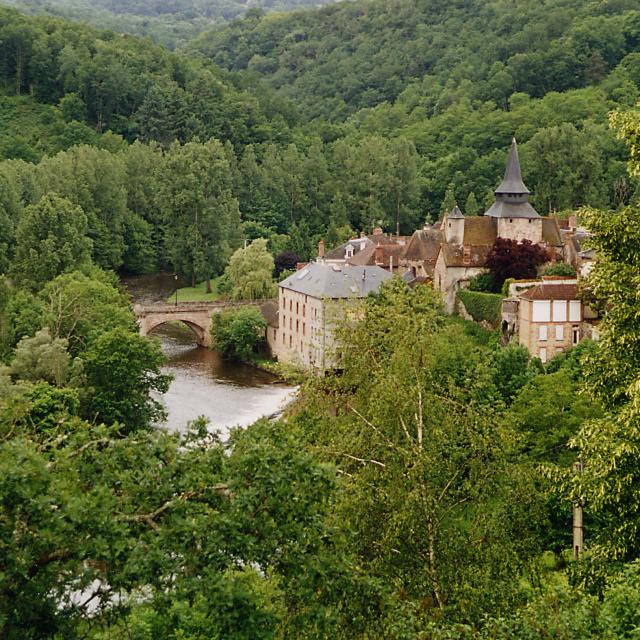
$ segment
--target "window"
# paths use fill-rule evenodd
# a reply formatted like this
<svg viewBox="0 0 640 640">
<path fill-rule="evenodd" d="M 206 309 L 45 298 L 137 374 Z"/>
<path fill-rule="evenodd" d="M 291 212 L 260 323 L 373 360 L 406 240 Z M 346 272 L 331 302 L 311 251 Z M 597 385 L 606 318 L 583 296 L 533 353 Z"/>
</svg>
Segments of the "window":
<svg viewBox="0 0 640 640">
<path fill-rule="evenodd" d="M 555 330 L 555 337 L 556 341 L 563 341 L 564 339 L 564 326 L 562 325 L 556 325 Z"/>
<path fill-rule="evenodd" d="M 540 360 L 544 363 L 546 363 L 547 359 L 547 352 L 546 347 L 541 347 L 539 350 L 539 356 Z"/>
<path fill-rule="evenodd" d="M 302 332 L 303 336 L 306 335 L 306 323 L 303 322 L 302 327 Z"/>
<path fill-rule="evenodd" d="M 292 301 L 290 298 L 289 303 L 289 310 L 291 313 L 292 309 Z"/>
<path fill-rule="evenodd" d="M 289 348 L 292 348 L 292 335 L 289 335 Z"/>
<path fill-rule="evenodd" d="M 553 306 L 553 320 L 557 322 L 567 322 L 567 300 L 554 300 L 552 304 Z"/>
<path fill-rule="evenodd" d="M 296 302 L 296 314 L 300 313 L 299 312 L 299 304 L 300 303 Z"/>
<path fill-rule="evenodd" d="M 533 314 L 532 320 L 535 322 L 549 322 L 551 319 L 551 301 L 544 301 L 534 300 L 533 303 Z"/>
<path fill-rule="evenodd" d="M 548 329 L 547 325 L 540 325 L 539 328 L 539 340 L 542 341 L 546 341 L 548 336 Z"/>
<path fill-rule="evenodd" d="M 581 302 L 578 300 L 571 300 L 569 304 L 569 319 L 571 322 L 580 321 L 581 319 Z"/>
<path fill-rule="evenodd" d="M 306 305 L 303 305 L 303 310 L 302 314 L 304 318 L 306 315 Z"/>
<path fill-rule="evenodd" d="M 572 330 L 572 344 L 576 346 L 579 342 L 580 336 L 579 328 L 577 327 L 573 327 Z"/>
</svg>

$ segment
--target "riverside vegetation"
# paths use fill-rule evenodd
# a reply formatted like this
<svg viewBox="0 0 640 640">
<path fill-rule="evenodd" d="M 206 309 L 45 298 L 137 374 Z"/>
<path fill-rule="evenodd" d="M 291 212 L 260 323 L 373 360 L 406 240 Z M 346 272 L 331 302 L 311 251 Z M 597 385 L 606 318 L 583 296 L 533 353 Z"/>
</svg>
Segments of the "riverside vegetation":
<svg viewBox="0 0 640 640">
<path fill-rule="evenodd" d="M 204 57 L 172 53 L 144 41 L 53 19 L 0 11 L 3 134 L 0 138 L 0 464 L 0 635 L 9 639 L 391 638 L 399 639 L 544 638 L 633 638 L 640 626 L 637 487 L 640 475 L 638 400 L 637 270 L 640 264 L 638 64 L 639 13 L 632 1 L 598 4 L 559 0 L 544 8 L 481 2 L 415 4 L 400 0 L 394 4 L 358 1 L 287 16 L 250 15 L 188 45 Z M 478 212 L 503 163 L 503 148 L 515 130 L 539 210 L 576 209 L 594 232 L 598 262 L 585 284 L 585 296 L 603 314 L 601 342 L 583 345 L 544 365 L 475 325 L 444 315 L 435 292 L 393 281 L 364 302 L 363 317 L 345 326 L 341 370 L 305 382 L 300 401 L 284 421 L 257 423 L 222 442 L 198 420 L 184 436 L 154 428 L 163 412 L 154 395 L 168 386 L 158 345 L 141 337 L 114 272 L 142 273 L 165 267 L 198 283 L 214 277 L 234 298 L 273 287 L 268 275 L 310 257 L 320 236 L 330 245 L 372 224 L 409 231 L 457 199 L 469 213 Z M 579 562 L 571 560 L 571 505 L 585 504 L 587 552 Z M 254 263 L 260 267 L 259 284 L 246 277 Z M 585 469 L 579 476 L 570 467 L 579 456 Z"/>
</svg>

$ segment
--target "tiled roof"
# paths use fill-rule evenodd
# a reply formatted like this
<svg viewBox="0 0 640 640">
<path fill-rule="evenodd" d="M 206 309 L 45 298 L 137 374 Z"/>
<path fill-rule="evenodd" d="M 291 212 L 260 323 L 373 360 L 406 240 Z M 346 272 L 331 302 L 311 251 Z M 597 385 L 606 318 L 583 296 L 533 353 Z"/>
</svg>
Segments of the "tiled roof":
<svg viewBox="0 0 640 640">
<path fill-rule="evenodd" d="M 459 267 L 480 268 L 485 266 L 487 258 L 492 248 L 492 245 L 468 246 L 463 247 L 446 244 L 442 244 L 442 253 L 446 267 Z"/>
<path fill-rule="evenodd" d="M 562 246 L 563 244 L 557 218 L 551 217 L 542 217 L 542 237 L 544 242 L 551 246 Z"/>
<path fill-rule="evenodd" d="M 521 294 L 520 297 L 529 300 L 578 300 L 577 284 L 558 284 L 545 282 L 534 287 Z"/>
<path fill-rule="evenodd" d="M 434 265 L 440 249 L 440 245 L 443 241 L 444 237 L 440 229 L 429 228 L 415 231 L 406 247 L 404 258 L 407 260 L 433 262 Z"/>
<path fill-rule="evenodd" d="M 404 254 L 406 246 L 395 244 L 381 244 L 367 247 L 365 250 L 360 252 L 352 258 L 348 260 L 348 264 L 359 266 L 380 264 L 386 267 L 390 266 L 391 261 L 389 257 L 393 256 L 393 264 L 398 267 L 400 259 Z M 381 250 L 381 262 L 376 262 L 376 254 L 379 246 Z"/>
<path fill-rule="evenodd" d="M 465 218 L 463 244 L 480 246 L 484 245 L 489 246 L 493 246 L 497 236 L 496 226 L 494 221 L 491 217 L 477 216 Z"/>
<path fill-rule="evenodd" d="M 340 265 L 315 262 L 288 277 L 279 283 L 280 287 L 318 298 L 361 298 L 379 289 L 380 284 L 393 276 L 390 272 L 377 266 L 362 266 Z"/>
<path fill-rule="evenodd" d="M 342 244 L 325 254 L 325 259 L 336 260 L 344 259 L 346 255 L 346 250 L 349 244 L 353 249 L 353 255 L 355 255 L 373 243 L 366 237 L 362 238 L 352 239 Z"/>
</svg>

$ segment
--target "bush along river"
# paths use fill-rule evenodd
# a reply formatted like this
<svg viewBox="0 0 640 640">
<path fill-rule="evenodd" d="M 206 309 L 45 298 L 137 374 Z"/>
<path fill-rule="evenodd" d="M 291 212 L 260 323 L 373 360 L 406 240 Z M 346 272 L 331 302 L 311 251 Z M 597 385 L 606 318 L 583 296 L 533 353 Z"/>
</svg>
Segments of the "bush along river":
<svg viewBox="0 0 640 640">
<path fill-rule="evenodd" d="M 193 333 L 188 327 L 180 323 L 172 323 L 160 326 L 151 333 L 152 338 L 158 339 L 167 358 L 163 371 L 172 375 L 173 380 L 167 393 L 162 396 L 168 415 L 165 426 L 171 430 L 184 430 L 188 422 L 202 416 L 209 420 L 210 430 L 218 432 L 224 437 L 232 426 L 247 426 L 262 417 L 276 415 L 293 397 L 297 388 L 281 383 L 272 375 L 240 362 L 223 359 L 219 352 L 197 346 Z M 176 282 L 172 274 L 155 274 L 123 278 L 124 283 L 134 303 L 146 304 L 164 302 L 175 292 L 177 286 L 185 286 L 181 281 Z"/>
</svg>

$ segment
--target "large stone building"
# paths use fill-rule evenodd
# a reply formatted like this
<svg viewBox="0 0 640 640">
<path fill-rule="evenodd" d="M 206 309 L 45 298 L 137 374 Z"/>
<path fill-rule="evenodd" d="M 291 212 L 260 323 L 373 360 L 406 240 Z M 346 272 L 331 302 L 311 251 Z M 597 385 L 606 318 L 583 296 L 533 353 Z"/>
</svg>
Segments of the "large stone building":
<svg viewBox="0 0 640 640">
<path fill-rule="evenodd" d="M 282 362 L 308 368 L 324 370 L 334 365 L 336 361 L 335 331 L 350 310 L 355 310 L 357 301 L 378 290 L 382 282 L 392 277 L 390 272 L 377 266 L 357 266 L 319 261 L 311 263 L 279 283 L 278 312 L 278 326 L 275 342 L 271 345 L 273 354 Z"/>
<path fill-rule="evenodd" d="M 557 220 L 540 216 L 528 201 L 529 192 L 522 179 L 516 141 L 513 139 L 503 179 L 495 192 L 495 201 L 482 217 L 465 217 L 456 206 L 444 219 L 441 226 L 443 237 L 433 274 L 434 287 L 443 293 L 445 307 L 450 314 L 454 311 L 457 290 L 467 287 L 470 279 L 486 271 L 486 261 L 497 237 L 519 241 L 527 240 L 545 247 L 553 260 L 561 252 L 563 244 Z"/>
</svg>

